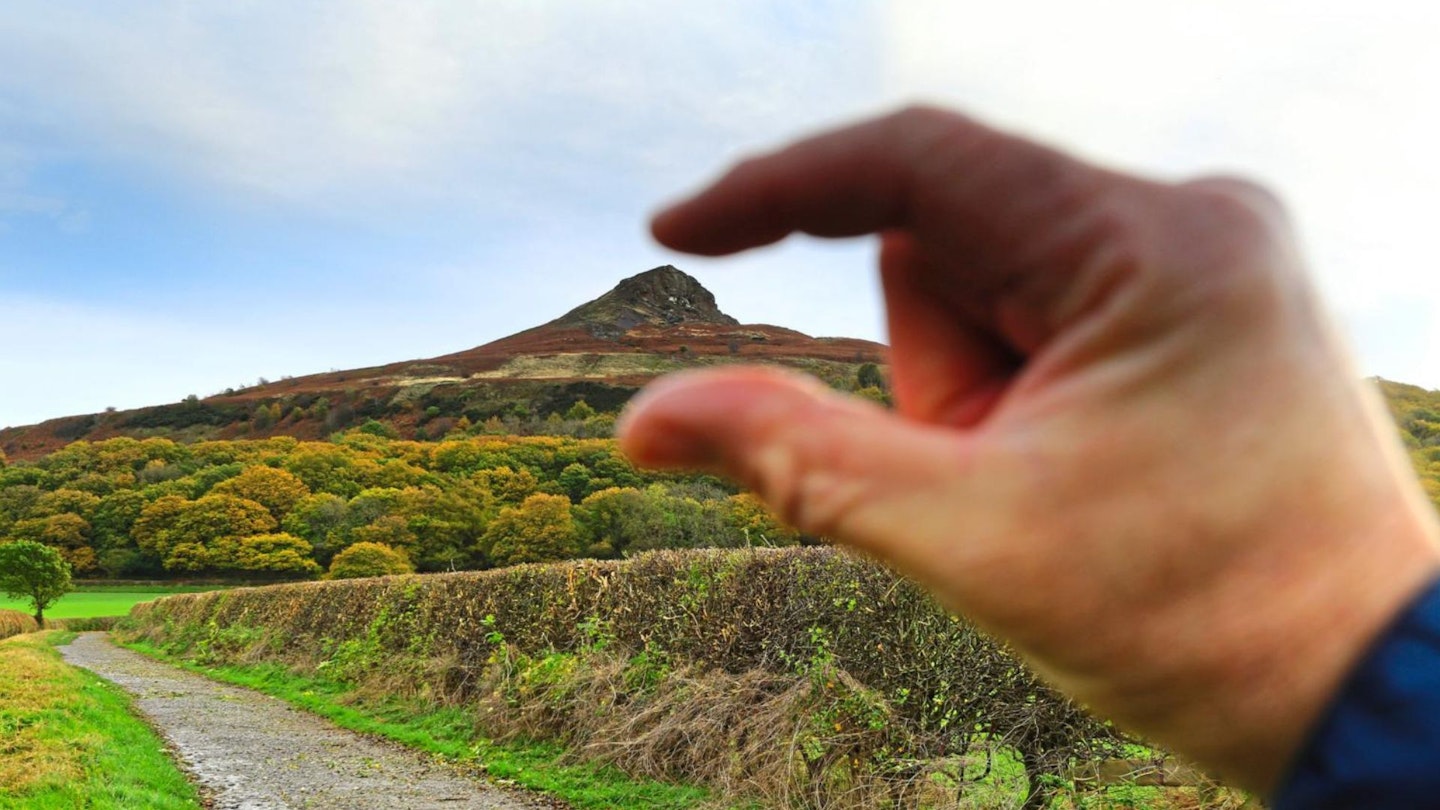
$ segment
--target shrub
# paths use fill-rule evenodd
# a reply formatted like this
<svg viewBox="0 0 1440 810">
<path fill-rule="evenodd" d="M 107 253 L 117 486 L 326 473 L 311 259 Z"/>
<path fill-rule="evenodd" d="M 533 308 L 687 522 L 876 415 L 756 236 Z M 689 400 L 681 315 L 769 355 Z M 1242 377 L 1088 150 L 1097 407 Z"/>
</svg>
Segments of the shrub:
<svg viewBox="0 0 1440 810">
<path fill-rule="evenodd" d="M 337 554 L 332 561 L 328 575 L 329 579 L 347 579 L 413 573 L 414 567 L 404 553 L 388 545 L 371 542 L 360 542 L 352 545 Z"/>
<path fill-rule="evenodd" d="M 391 439 L 399 438 L 393 427 L 375 419 L 369 419 L 361 425 L 358 429 L 361 433 Z"/>
</svg>

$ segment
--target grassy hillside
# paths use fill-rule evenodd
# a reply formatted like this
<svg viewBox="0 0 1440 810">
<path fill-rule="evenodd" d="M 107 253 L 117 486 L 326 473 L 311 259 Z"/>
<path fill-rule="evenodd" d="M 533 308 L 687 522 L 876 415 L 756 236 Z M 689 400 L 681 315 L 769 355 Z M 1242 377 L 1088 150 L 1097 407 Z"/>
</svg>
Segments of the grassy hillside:
<svg viewBox="0 0 1440 810">
<path fill-rule="evenodd" d="M 1432 391 L 1411 385 L 1383 380 L 1376 380 L 1378 385 L 1400 430 L 1415 469 L 1429 497 L 1440 508 L 1440 391 Z"/>
<path fill-rule="evenodd" d="M 796 331 L 763 324 L 743 325 L 717 308 L 713 295 L 691 276 L 666 265 L 621 281 L 613 290 L 555 320 L 484 345 L 440 357 L 240 385 L 203 398 L 193 395 L 178 403 L 54 419 L 41 424 L 0 429 L 0 450 L 15 459 L 35 459 L 76 440 L 99 441 L 117 437 L 166 438 L 181 442 L 288 437 L 311 441 L 374 421 L 396 437 L 425 440 L 444 438 L 462 420 L 471 426 L 492 421 L 506 434 L 606 436 L 615 413 L 641 386 L 662 373 L 693 366 L 726 363 L 772 363 L 805 370 L 838 387 L 854 390 L 860 370 L 884 362 L 885 347 L 867 340 L 812 337 Z M 575 427 L 552 424 L 582 400 L 608 418 Z"/>
</svg>

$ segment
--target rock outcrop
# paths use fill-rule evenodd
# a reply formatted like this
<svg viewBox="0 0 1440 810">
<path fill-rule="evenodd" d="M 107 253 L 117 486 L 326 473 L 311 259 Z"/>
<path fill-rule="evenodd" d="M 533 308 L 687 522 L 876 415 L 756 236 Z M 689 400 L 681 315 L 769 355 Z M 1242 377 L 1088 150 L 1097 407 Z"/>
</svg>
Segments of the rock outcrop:
<svg viewBox="0 0 1440 810">
<path fill-rule="evenodd" d="M 599 298 L 577 307 L 551 323 L 555 326 L 580 326 L 597 338 L 615 340 L 628 331 L 642 325 L 666 327 L 687 323 L 738 326 L 741 322 L 719 310 L 712 293 L 693 277 L 670 265 L 665 265 L 622 280 L 616 287 Z"/>
</svg>

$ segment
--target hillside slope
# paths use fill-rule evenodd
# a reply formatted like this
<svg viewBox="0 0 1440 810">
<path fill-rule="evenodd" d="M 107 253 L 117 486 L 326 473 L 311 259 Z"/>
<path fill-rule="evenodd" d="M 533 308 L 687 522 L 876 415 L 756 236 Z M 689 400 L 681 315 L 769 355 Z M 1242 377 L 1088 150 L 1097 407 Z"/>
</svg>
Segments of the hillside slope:
<svg viewBox="0 0 1440 810">
<path fill-rule="evenodd" d="M 34 459 L 76 440 L 160 436 L 181 440 L 256 438 L 285 435 L 311 440 L 374 420 L 395 436 L 436 439 L 464 419 L 469 425 L 500 418 L 509 432 L 535 432 L 534 421 L 569 411 L 580 399 L 601 412 L 614 412 L 647 381 L 674 369 L 722 363 L 749 362 L 775 363 L 805 370 L 840 386 L 853 380 L 860 365 L 884 362 L 885 346 L 869 341 L 843 338 L 814 338 L 784 327 L 743 323 L 719 310 L 712 293 L 687 274 L 668 264 L 623 280 L 613 290 L 544 324 L 477 347 L 438 357 L 297 377 L 166 405 L 54 419 L 39 424 L 0 430 L 0 450 L 13 459 Z"/>
<path fill-rule="evenodd" d="M 1416 386 L 1376 378 L 1376 382 L 1398 426 L 1414 467 L 1430 500 L 1440 508 L 1440 391 L 1432 391 Z"/>
</svg>

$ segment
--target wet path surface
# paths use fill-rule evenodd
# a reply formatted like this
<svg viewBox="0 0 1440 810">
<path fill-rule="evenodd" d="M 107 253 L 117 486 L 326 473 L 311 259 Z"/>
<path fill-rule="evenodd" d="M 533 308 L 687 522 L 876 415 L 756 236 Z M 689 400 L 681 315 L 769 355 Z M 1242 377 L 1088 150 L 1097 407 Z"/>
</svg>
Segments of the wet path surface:
<svg viewBox="0 0 1440 810">
<path fill-rule="evenodd" d="M 137 708 L 177 751 L 180 762 L 220 810 L 283 810 L 303 808 L 346 810 L 454 810 L 458 808 L 521 810 L 555 807 L 553 803 L 498 788 L 407 749 L 351 732 L 261 693 L 212 681 L 113 645 L 103 633 L 84 633 L 61 651 L 67 661 L 90 670 L 132 693 Z"/>
</svg>

